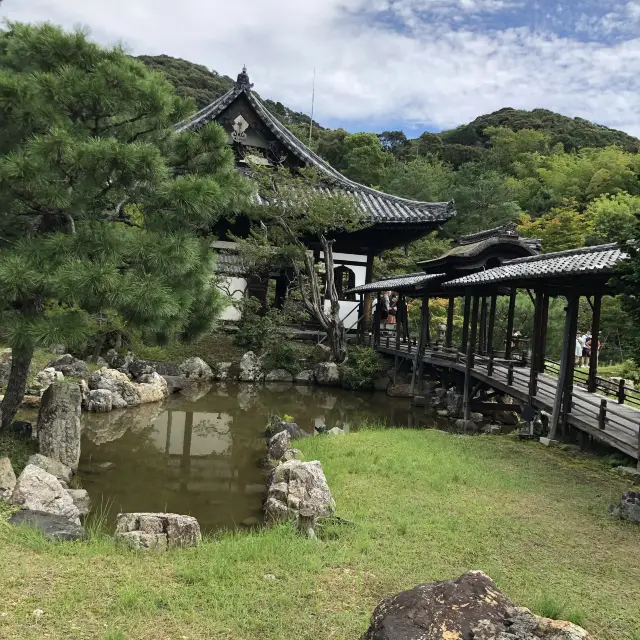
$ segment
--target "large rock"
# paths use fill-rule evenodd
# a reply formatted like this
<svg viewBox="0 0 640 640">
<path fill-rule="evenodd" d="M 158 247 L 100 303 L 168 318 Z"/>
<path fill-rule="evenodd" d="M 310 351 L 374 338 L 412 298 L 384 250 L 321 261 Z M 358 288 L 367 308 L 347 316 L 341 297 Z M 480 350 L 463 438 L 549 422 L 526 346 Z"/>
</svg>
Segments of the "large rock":
<svg viewBox="0 0 640 640">
<path fill-rule="evenodd" d="M 81 410 L 82 396 L 80 388 L 77 383 L 62 383 L 54 383 L 44 394 L 38 418 L 37 429 L 38 433 L 39 449 L 42 454 L 61 462 L 76 472 L 80 456 Z"/>
<path fill-rule="evenodd" d="M 399 384 L 389 384 L 386 390 L 387 394 L 392 397 L 407 398 L 411 398 L 412 396 L 410 383 L 401 383 Z"/>
<path fill-rule="evenodd" d="M 140 403 L 143 404 L 162 401 L 166 399 L 168 395 L 168 386 L 166 380 L 159 374 L 154 371 L 149 374 L 144 374 L 139 377 L 139 382 L 135 385 L 140 399 Z"/>
<path fill-rule="evenodd" d="M 35 378 L 28 386 L 26 390 L 26 395 L 42 397 L 45 391 L 55 382 L 64 380 L 64 375 L 60 372 L 51 367 L 48 367 L 36 374 Z"/>
<path fill-rule="evenodd" d="M 106 413 L 112 411 L 113 407 L 113 397 L 112 392 L 106 389 L 96 389 L 90 391 L 86 403 L 86 410 L 98 413 Z"/>
<path fill-rule="evenodd" d="M 72 469 L 58 460 L 39 454 L 34 454 L 28 458 L 28 464 L 36 466 L 53 475 L 63 484 L 68 484 L 71 480 L 73 473 Z"/>
<path fill-rule="evenodd" d="M 130 547 L 138 549 L 151 549 L 162 550 L 176 548 L 197 547 L 201 540 L 201 535 L 199 523 L 194 517 L 169 513 L 121 513 L 117 515 L 116 537 L 127 543 Z"/>
<path fill-rule="evenodd" d="M 451 417 L 460 418 L 463 416 L 463 394 L 459 392 L 454 388 L 448 390 L 446 395 L 448 415 Z"/>
<path fill-rule="evenodd" d="M 383 599 L 374 610 L 369 628 L 360 640 L 504 640 L 589 640 L 589 636 L 585 630 L 571 623 L 543 618 L 534 615 L 528 609 L 517 607 L 499 590 L 489 576 L 479 571 L 471 571 L 454 580 L 421 584 L 411 589 Z"/>
<path fill-rule="evenodd" d="M 0 458 L 0 500 L 9 500 L 16 484 L 16 477 L 10 460 L 8 457 Z"/>
<path fill-rule="evenodd" d="M 290 372 L 283 369 L 277 369 L 271 371 L 265 375 L 265 382 L 275 382 L 290 383 L 293 381 L 293 377 Z"/>
<path fill-rule="evenodd" d="M 311 356 L 314 362 L 318 363 L 329 362 L 332 360 L 332 356 L 331 349 L 327 346 L 322 344 L 318 344 L 314 346 L 312 351 Z"/>
<path fill-rule="evenodd" d="M 272 470 L 268 483 L 268 493 L 265 505 L 265 522 L 269 524 L 284 521 L 290 518 L 297 522 L 300 517 L 300 511 L 311 512 L 315 518 L 329 517 L 335 511 L 335 504 L 319 461 L 303 462 L 296 460 L 291 460 L 280 465 Z"/>
<path fill-rule="evenodd" d="M 616 517 L 640 524 L 640 492 L 631 490 L 623 494 L 620 504 L 610 506 L 610 512 Z"/>
<path fill-rule="evenodd" d="M 271 437 L 268 443 L 268 456 L 274 460 L 280 460 L 284 455 L 286 451 L 290 448 L 291 440 L 290 434 L 285 430 Z"/>
<path fill-rule="evenodd" d="M 86 540 L 88 537 L 86 531 L 76 522 L 74 522 L 65 517 L 41 511 L 22 509 L 11 516 L 8 521 L 10 525 L 21 526 L 25 525 L 42 532 L 47 539 L 54 541 L 71 541 Z"/>
<path fill-rule="evenodd" d="M 295 384 L 300 385 L 306 385 L 314 383 L 314 374 L 312 370 L 303 370 L 295 375 L 294 380 Z"/>
<path fill-rule="evenodd" d="M 331 362 L 324 362 L 317 364 L 314 368 L 314 376 L 317 384 L 323 386 L 338 386 L 340 383 L 340 378 L 338 364 Z"/>
<path fill-rule="evenodd" d="M 63 354 L 51 361 L 47 364 L 47 368 L 52 368 L 57 371 L 62 373 L 66 377 L 83 378 L 81 379 L 87 378 L 89 374 L 89 370 L 86 362 L 76 358 L 69 354 Z"/>
<path fill-rule="evenodd" d="M 245 382 L 253 382 L 260 381 L 263 376 L 261 359 L 253 352 L 249 351 L 242 356 L 239 365 L 239 380 Z"/>
<path fill-rule="evenodd" d="M 266 432 L 266 436 L 273 436 L 286 430 L 292 439 L 309 437 L 309 434 L 304 431 L 294 422 L 288 422 L 277 417 L 272 419 L 267 427 Z"/>
<path fill-rule="evenodd" d="M 90 498 L 87 491 L 83 489 L 67 489 L 67 492 L 81 515 L 86 515 L 90 512 L 91 508 L 91 503 Z"/>
<path fill-rule="evenodd" d="M 112 402 L 113 408 L 120 408 L 128 406 L 136 406 L 141 404 L 140 395 L 137 389 L 137 385 L 131 381 L 127 375 L 115 369 L 109 369 L 103 368 L 89 375 L 88 385 L 91 390 L 96 390 L 101 389 L 110 391 L 112 394 Z"/>
<path fill-rule="evenodd" d="M 15 506 L 36 511 L 40 511 L 63 517 L 80 525 L 79 517 L 80 513 L 67 491 L 55 476 L 34 465 L 27 465 L 18 478 L 10 502 Z"/>
<path fill-rule="evenodd" d="M 519 421 L 519 415 L 514 411 L 495 411 L 492 419 L 496 422 L 506 425 L 517 425 Z"/>
<path fill-rule="evenodd" d="M 214 380 L 214 375 L 210 366 L 200 358 L 196 357 L 192 357 L 183 362 L 180 366 L 180 373 L 186 378 L 190 380 L 194 380 L 206 382 Z"/>
</svg>

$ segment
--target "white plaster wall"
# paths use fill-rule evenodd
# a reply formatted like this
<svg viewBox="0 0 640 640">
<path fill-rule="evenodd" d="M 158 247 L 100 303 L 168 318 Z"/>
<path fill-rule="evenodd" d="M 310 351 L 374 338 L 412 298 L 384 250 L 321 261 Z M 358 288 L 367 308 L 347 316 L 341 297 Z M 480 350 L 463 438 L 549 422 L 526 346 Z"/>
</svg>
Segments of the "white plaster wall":
<svg viewBox="0 0 640 640">
<path fill-rule="evenodd" d="M 230 277 L 222 280 L 218 287 L 224 294 L 235 300 L 241 300 L 245 293 L 247 286 L 247 280 L 239 277 Z M 230 302 L 230 303 L 221 314 L 219 319 L 225 321 L 236 321 L 240 320 L 241 315 L 239 310 Z"/>
</svg>

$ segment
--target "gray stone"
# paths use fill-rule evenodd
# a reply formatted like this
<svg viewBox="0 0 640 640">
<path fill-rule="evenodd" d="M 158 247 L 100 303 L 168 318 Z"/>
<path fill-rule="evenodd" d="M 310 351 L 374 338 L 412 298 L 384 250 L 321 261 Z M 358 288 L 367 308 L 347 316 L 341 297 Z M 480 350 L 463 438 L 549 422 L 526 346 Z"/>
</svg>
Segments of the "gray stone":
<svg viewBox="0 0 640 640">
<path fill-rule="evenodd" d="M 304 431 L 294 422 L 289 422 L 279 419 L 274 419 L 268 426 L 265 435 L 272 436 L 283 431 L 287 431 L 292 439 L 309 437 L 309 434 Z"/>
<path fill-rule="evenodd" d="M 492 435 L 501 435 L 502 433 L 502 426 L 498 424 L 493 424 L 489 425 L 488 430 L 487 432 Z"/>
<path fill-rule="evenodd" d="M 484 417 L 482 413 L 477 412 L 474 412 L 470 413 L 470 419 L 474 422 L 478 423 L 482 423 L 484 421 Z"/>
<path fill-rule="evenodd" d="M 141 404 L 140 397 L 135 385 L 124 372 L 114 369 L 105 369 L 103 368 L 93 373 L 89 376 L 88 385 L 91 390 L 104 389 L 112 392 L 112 400 L 113 408 L 123 408 L 127 406 L 136 406 Z M 124 407 L 121 405 L 124 401 Z"/>
<path fill-rule="evenodd" d="M 301 456 L 302 454 L 301 450 L 294 448 L 289 448 L 291 449 L 287 449 L 282 457 L 282 461 L 286 462 L 287 461 L 294 460 Z"/>
<path fill-rule="evenodd" d="M 103 413 L 110 412 L 113 408 L 113 397 L 111 391 L 104 389 L 96 389 L 89 392 L 89 398 L 86 406 L 88 411 L 91 411 L 99 413 Z"/>
<path fill-rule="evenodd" d="M 271 437 L 268 444 L 268 451 L 269 457 L 275 460 L 280 460 L 284 455 L 286 451 L 290 448 L 291 440 L 290 434 L 285 430 Z"/>
<path fill-rule="evenodd" d="M 27 386 L 26 395 L 42 397 L 45 391 L 55 382 L 64 380 L 63 374 L 51 367 L 44 369 L 37 374 L 32 382 Z"/>
<path fill-rule="evenodd" d="M 340 378 L 338 365 L 332 362 L 321 362 L 314 367 L 314 377 L 317 384 L 323 386 L 338 386 L 340 383 Z"/>
<path fill-rule="evenodd" d="M 239 380 L 243 382 L 254 382 L 259 381 L 263 378 L 262 365 L 262 361 L 254 352 L 250 351 L 242 356 L 239 365 Z"/>
<path fill-rule="evenodd" d="M 402 383 L 396 384 L 390 383 L 386 391 L 387 395 L 391 397 L 408 398 L 412 397 L 411 387 L 410 383 Z"/>
<path fill-rule="evenodd" d="M 67 353 L 59 356 L 47 364 L 47 368 L 52 368 L 57 371 L 62 373 L 66 377 L 82 378 L 83 379 L 88 377 L 89 373 L 88 365 L 85 361 L 78 359 Z"/>
<path fill-rule="evenodd" d="M 318 363 L 329 362 L 332 360 L 332 355 L 331 350 L 328 346 L 321 344 L 316 344 L 313 349 L 311 356 L 314 362 Z"/>
<path fill-rule="evenodd" d="M 182 376 L 166 376 L 162 376 L 167 384 L 167 389 L 168 395 L 179 392 L 184 389 L 190 384 L 187 379 Z"/>
<path fill-rule="evenodd" d="M 610 510 L 611 514 L 621 519 L 628 520 L 637 524 L 640 524 L 640 492 L 634 491 L 628 491 L 623 495 L 619 504 L 615 505 L 611 505 Z"/>
<path fill-rule="evenodd" d="M 81 515 L 86 515 L 90 512 L 91 508 L 91 503 L 90 498 L 87 491 L 83 489 L 67 489 L 67 492 Z"/>
<path fill-rule="evenodd" d="M 539 438 L 540 443 L 548 447 L 550 447 L 559 446 L 560 442 L 556 440 L 551 439 L 547 437 L 540 437 L 540 440 Z"/>
<path fill-rule="evenodd" d="M 281 369 L 271 371 L 265 375 L 265 382 L 276 382 L 289 383 L 293 382 L 293 376 L 288 371 Z"/>
<path fill-rule="evenodd" d="M 519 421 L 519 416 L 516 412 L 512 411 L 496 411 L 493 418 L 495 421 L 507 425 L 517 425 Z"/>
<path fill-rule="evenodd" d="M 33 454 L 28 460 L 28 464 L 36 466 L 53 475 L 62 483 L 70 484 L 73 473 L 71 468 L 59 461 L 41 454 Z"/>
<path fill-rule="evenodd" d="M 15 506 L 36 511 L 40 511 L 64 517 L 80 525 L 79 518 L 80 514 L 72 499 L 56 477 L 35 465 L 27 465 L 18 478 L 10 502 Z"/>
<path fill-rule="evenodd" d="M 336 509 L 320 461 L 303 462 L 296 460 L 290 460 L 273 469 L 269 477 L 267 499 L 265 505 L 265 523 L 270 524 L 286 520 L 290 518 L 298 522 L 301 509 L 309 510 L 317 519 L 331 516 Z"/>
<path fill-rule="evenodd" d="M 16 477 L 10 460 L 8 457 L 0 458 L 0 500 L 9 500 L 13 492 L 13 490 L 16 484 Z"/>
<path fill-rule="evenodd" d="M 479 429 L 477 423 L 472 420 L 457 419 L 455 422 L 455 427 L 460 430 L 466 433 L 477 433 Z"/>
<path fill-rule="evenodd" d="M 449 416 L 453 417 L 458 418 L 462 417 L 463 413 L 463 394 L 459 393 L 455 388 L 451 388 L 453 389 L 448 390 L 446 395 L 447 401 L 447 407 L 449 414 Z"/>
<path fill-rule="evenodd" d="M 192 357 L 183 362 L 180 366 L 180 373 L 186 378 L 190 380 L 197 380 L 205 382 L 211 381 L 215 378 L 213 372 L 210 366 L 201 359 L 197 357 Z"/>
<path fill-rule="evenodd" d="M 37 429 L 40 452 L 44 455 L 60 461 L 75 472 L 77 470 L 80 456 L 81 412 L 82 395 L 78 384 L 61 382 L 51 385 L 44 394 L 38 417 Z"/>
<path fill-rule="evenodd" d="M 330 435 L 334 436 L 339 435 L 345 435 L 344 431 L 338 427 L 334 427 L 328 431 L 327 434 Z"/>
<path fill-rule="evenodd" d="M 534 616 L 528 609 L 515 606 L 497 587 L 490 577 L 479 571 L 471 571 L 454 580 L 421 584 L 411 589 L 383 599 L 374 610 L 368 630 L 361 636 L 361 640 L 461 640 L 465 639 L 484 640 L 589 640 L 590 636 L 585 630 L 571 623 Z"/>
<path fill-rule="evenodd" d="M 121 513 L 117 515 L 116 530 L 116 538 L 123 539 L 130 547 L 138 549 L 152 549 L 163 550 L 175 548 L 197 547 L 201 540 L 201 535 L 199 523 L 194 517 L 170 513 Z"/>
<path fill-rule="evenodd" d="M 448 390 L 445 388 L 439 387 L 434 389 L 435 394 L 438 398 L 443 399 L 447 396 Z"/>
<path fill-rule="evenodd" d="M 34 529 L 41 531 L 46 538 L 53 541 L 83 541 L 88 539 L 88 535 L 82 526 L 62 516 L 56 515 L 42 511 L 23 509 L 14 514 L 9 518 L 8 523 L 14 526 L 28 526 Z"/>
<path fill-rule="evenodd" d="M 436 411 L 436 414 L 440 417 L 445 418 L 449 417 L 449 413 L 447 409 L 440 409 Z"/>
<path fill-rule="evenodd" d="M 159 402 L 165 400 L 168 395 L 168 386 L 166 380 L 159 374 L 154 371 L 148 374 L 143 374 L 139 376 L 137 385 L 135 385 L 141 404 L 145 404 L 155 402 Z"/>
<path fill-rule="evenodd" d="M 96 360 L 95 364 L 99 367 L 101 368 L 104 367 L 108 367 L 109 365 L 105 358 L 101 357 L 98 357 Z"/>
<path fill-rule="evenodd" d="M 115 363 L 119 356 L 118 352 L 114 349 L 112 348 L 107 351 L 105 355 L 105 359 L 108 364 L 108 366 L 112 366 Z"/>
<path fill-rule="evenodd" d="M 312 370 L 305 370 L 300 372 L 295 375 L 294 380 L 295 384 L 302 385 L 307 385 L 313 383 L 314 379 L 314 375 Z"/>
<path fill-rule="evenodd" d="M 217 364 L 215 375 L 215 379 L 221 381 L 226 381 L 231 379 L 231 370 L 233 366 L 231 362 L 223 362 Z"/>
</svg>

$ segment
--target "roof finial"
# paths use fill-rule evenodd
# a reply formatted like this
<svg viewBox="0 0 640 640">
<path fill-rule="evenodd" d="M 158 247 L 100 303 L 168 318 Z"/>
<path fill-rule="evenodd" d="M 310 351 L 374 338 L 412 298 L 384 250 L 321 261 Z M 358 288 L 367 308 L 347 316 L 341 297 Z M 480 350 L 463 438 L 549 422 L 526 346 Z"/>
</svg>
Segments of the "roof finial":
<svg viewBox="0 0 640 640">
<path fill-rule="evenodd" d="M 236 89 L 241 90 L 249 90 L 254 86 L 250 81 L 247 71 L 246 65 L 244 65 L 241 73 L 237 77 L 235 85 Z"/>
</svg>

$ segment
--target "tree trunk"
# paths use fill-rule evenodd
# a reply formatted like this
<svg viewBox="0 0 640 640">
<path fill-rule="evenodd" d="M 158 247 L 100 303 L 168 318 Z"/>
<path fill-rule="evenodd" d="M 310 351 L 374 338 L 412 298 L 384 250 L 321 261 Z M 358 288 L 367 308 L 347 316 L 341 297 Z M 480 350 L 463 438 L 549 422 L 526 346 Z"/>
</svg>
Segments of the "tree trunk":
<svg viewBox="0 0 640 640">
<path fill-rule="evenodd" d="M 99 357 L 100 357 L 100 353 L 103 347 L 106 340 L 107 334 L 103 332 L 97 339 L 90 361 L 94 364 L 96 364 Z"/>
<path fill-rule="evenodd" d="M 12 360 L 10 374 L 5 395 L 0 407 L 0 430 L 5 430 L 11 425 L 22 402 L 25 394 L 26 384 L 33 355 L 33 347 L 23 350 L 14 349 L 12 353 Z"/>
</svg>

